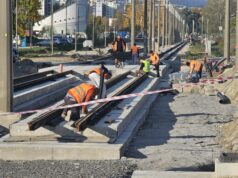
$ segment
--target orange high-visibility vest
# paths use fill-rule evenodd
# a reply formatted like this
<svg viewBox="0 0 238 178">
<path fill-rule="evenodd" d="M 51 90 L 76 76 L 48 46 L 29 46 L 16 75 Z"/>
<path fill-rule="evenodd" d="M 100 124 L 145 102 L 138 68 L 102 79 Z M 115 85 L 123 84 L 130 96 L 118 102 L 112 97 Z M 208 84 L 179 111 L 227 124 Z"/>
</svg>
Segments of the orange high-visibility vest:
<svg viewBox="0 0 238 178">
<path fill-rule="evenodd" d="M 152 64 L 158 64 L 159 62 L 159 58 L 157 54 L 155 52 L 154 54 L 150 56 L 150 60 L 152 61 Z"/>
<path fill-rule="evenodd" d="M 134 45 L 131 49 L 132 54 L 137 54 L 139 51 L 139 47 L 135 46 Z"/>
<path fill-rule="evenodd" d="M 192 70 L 192 68 L 195 72 L 199 72 L 202 64 L 201 63 L 201 62 L 194 60 L 193 59 L 190 63 L 190 70 Z"/>
<path fill-rule="evenodd" d="M 68 93 L 70 95 L 79 103 L 85 102 L 84 101 L 89 91 L 93 89 L 94 91 L 95 87 L 95 86 L 90 84 L 82 83 L 82 84 L 75 87 L 69 90 Z"/>
</svg>

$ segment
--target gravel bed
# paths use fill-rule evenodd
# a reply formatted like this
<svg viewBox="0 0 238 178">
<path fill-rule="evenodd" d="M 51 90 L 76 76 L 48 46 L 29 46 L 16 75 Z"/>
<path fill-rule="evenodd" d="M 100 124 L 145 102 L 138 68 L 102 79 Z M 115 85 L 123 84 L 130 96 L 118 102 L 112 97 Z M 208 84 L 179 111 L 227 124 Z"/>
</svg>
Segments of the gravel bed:
<svg viewBox="0 0 238 178">
<path fill-rule="evenodd" d="M 0 177 L 14 178 L 31 177 L 68 177 L 73 178 L 71 177 L 88 178 L 126 178 L 131 177 L 132 172 L 137 167 L 132 162 L 119 160 L 111 161 L 45 161 L 0 161 Z"/>
</svg>

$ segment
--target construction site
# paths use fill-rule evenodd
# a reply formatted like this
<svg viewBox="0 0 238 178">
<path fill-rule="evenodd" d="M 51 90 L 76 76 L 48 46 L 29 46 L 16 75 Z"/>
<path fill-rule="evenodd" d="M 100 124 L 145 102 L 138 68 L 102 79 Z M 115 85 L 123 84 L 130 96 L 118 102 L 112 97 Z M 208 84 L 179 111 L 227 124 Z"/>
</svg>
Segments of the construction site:
<svg viewBox="0 0 238 178">
<path fill-rule="evenodd" d="M 125 42 L 125 49 L 120 53 L 115 50 L 119 50 L 120 34 L 116 37 L 115 41 L 100 50 L 102 54 L 96 53 L 96 48 L 91 51 L 81 50 L 73 50 L 63 54 L 52 54 L 47 57 L 36 57 L 28 58 L 21 56 L 21 61 L 13 62 L 12 33 L 13 24 L 11 20 L 11 10 L 13 1 L 3 0 L 0 7 L 0 13 L 2 17 L 0 21 L 0 123 L 0 177 L 8 178 L 17 177 L 65 177 L 102 178 L 238 178 L 238 71 L 237 67 L 238 51 L 236 46 L 236 56 L 232 56 L 230 50 L 230 1 L 225 2 L 224 56 L 216 57 L 211 54 L 211 40 L 202 23 L 202 29 L 195 23 L 189 25 L 181 14 L 181 10 L 172 3 L 165 0 L 158 1 L 153 0 L 144 2 L 144 18 L 149 20 L 144 22 L 144 36 L 142 40 L 135 37 L 136 0 L 132 0 L 131 34 L 130 40 Z M 138 47 L 136 52 L 137 60 L 133 62 L 133 46 L 135 42 Z M 85 86 L 95 89 L 94 97 L 90 97 Z M 198 45 L 202 46 L 202 51 L 194 51 Z M 90 74 L 98 74 L 97 78 L 91 79 Z M 153 56 L 158 54 L 156 64 Z M 50 49 L 55 49 L 53 42 Z M 153 23 L 156 17 L 158 24 Z M 195 69 L 199 63 L 199 71 Z M 104 77 L 109 73 L 111 77 Z M 120 66 L 116 65 L 119 60 Z M 238 22 L 236 26 L 238 32 Z"/>
</svg>

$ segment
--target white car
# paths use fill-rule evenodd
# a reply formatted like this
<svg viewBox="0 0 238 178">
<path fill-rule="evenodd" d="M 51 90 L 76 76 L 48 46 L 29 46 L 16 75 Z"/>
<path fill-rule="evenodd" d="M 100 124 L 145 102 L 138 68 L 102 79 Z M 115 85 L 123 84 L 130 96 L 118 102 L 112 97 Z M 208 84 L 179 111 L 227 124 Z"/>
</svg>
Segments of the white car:
<svg viewBox="0 0 238 178">
<path fill-rule="evenodd" d="M 93 48 L 93 44 L 92 40 L 85 40 L 83 43 L 83 47 L 86 48 Z"/>
</svg>

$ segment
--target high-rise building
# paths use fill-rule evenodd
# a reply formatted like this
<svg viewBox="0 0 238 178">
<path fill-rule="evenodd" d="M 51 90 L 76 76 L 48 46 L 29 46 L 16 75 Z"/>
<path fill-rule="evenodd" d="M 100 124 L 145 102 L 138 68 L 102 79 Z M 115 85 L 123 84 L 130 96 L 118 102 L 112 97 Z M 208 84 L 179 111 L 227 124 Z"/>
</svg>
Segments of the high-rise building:
<svg viewBox="0 0 238 178">
<path fill-rule="evenodd" d="M 125 10 L 125 5 L 127 4 L 127 0 L 116 0 L 116 2 L 118 5 L 118 10 L 120 10 L 122 12 L 126 11 Z"/>
<path fill-rule="evenodd" d="M 77 3 L 73 3 L 55 12 L 54 11 L 53 20 L 53 27 L 55 34 L 66 34 L 66 33 L 71 35 L 75 33 L 76 32 L 85 32 L 87 24 L 88 10 L 88 1 L 86 0 L 79 0 L 81 1 L 77 1 Z M 36 31 L 42 31 L 43 28 L 49 28 L 51 25 L 51 16 L 48 16 L 38 22 L 34 24 L 33 30 Z"/>
<path fill-rule="evenodd" d="M 39 12 L 41 14 L 39 15 L 46 16 L 47 16 L 51 14 L 51 0 L 40 0 L 41 4 L 41 8 Z M 53 3 L 55 3 L 55 0 L 53 0 Z"/>
<path fill-rule="evenodd" d="M 110 18 L 114 17 L 116 9 L 117 9 L 117 5 L 116 3 L 112 1 L 100 0 L 96 0 L 96 2 L 93 2 L 93 3 L 91 7 L 92 11 L 91 12 L 97 16 Z M 96 7 L 96 11 L 95 9 Z"/>
</svg>

